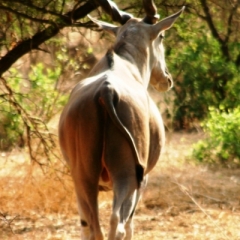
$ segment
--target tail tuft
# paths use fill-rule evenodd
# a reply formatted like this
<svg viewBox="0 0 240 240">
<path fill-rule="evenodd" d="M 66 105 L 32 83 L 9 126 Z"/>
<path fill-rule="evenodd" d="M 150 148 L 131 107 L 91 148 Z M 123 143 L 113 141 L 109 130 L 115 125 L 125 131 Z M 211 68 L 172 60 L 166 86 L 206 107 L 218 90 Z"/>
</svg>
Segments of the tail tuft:
<svg viewBox="0 0 240 240">
<path fill-rule="evenodd" d="M 137 165 L 136 166 L 136 175 L 138 184 L 138 188 L 140 188 L 141 182 L 143 181 L 144 173 L 144 168 L 139 164 Z"/>
</svg>

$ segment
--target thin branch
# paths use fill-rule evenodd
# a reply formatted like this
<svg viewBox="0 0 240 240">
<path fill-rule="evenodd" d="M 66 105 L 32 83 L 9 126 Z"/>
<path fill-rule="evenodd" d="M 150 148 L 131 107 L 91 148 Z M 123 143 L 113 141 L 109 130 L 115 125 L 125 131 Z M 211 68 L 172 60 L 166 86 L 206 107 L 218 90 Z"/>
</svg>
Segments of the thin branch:
<svg viewBox="0 0 240 240">
<path fill-rule="evenodd" d="M 203 197 L 212 201 L 216 202 L 220 204 L 222 203 L 223 204 L 230 203 L 224 200 L 221 200 L 210 196 L 197 193 L 195 193 L 193 194 L 197 197 Z"/>
<path fill-rule="evenodd" d="M 8 226 L 13 234 L 15 234 L 13 230 L 11 225 L 13 221 L 19 217 L 19 215 L 17 215 L 11 219 L 7 219 L 7 215 L 1 212 L 0 213 L 0 220 L 1 220 L 7 223 Z"/>
<path fill-rule="evenodd" d="M 8 101 L 10 104 L 21 118 L 25 129 L 26 130 L 27 140 L 26 142 L 31 160 L 35 162 L 43 169 L 43 168 L 46 164 L 39 162 L 35 156 L 34 157 L 34 152 L 32 148 L 32 134 L 33 134 L 40 140 L 40 144 L 43 146 L 45 155 L 46 156 L 48 160 L 50 160 L 49 153 L 55 145 L 54 141 L 51 134 L 48 130 L 46 124 L 41 121 L 41 122 L 45 129 L 47 134 L 46 135 L 50 138 L 46 139 L 45 136 L 39 131 L 38 124 L 39 126 L 39 121 L 36 122 L 34 118 L 28 114 L 18 101 L 17 101 L 11 88 L 7 83 L 7 81 L 2 77 L 0 78 L 4 86 L 8 93 Z"/>
<path fill-rule="evenodd" d="M 230 36 L 231 35 L 233 31 L 232 30 L 232 23 L 233 17 L 238 8 L 239 4 L 239 1 L 237 1 L 235 5 L 232 9 L 229 16 L 228 20 L 228 24 L 227 29 L 228 27 L 227 35 L 224 41 L 226 43 L 228 43 Z"/>
<path fill-rule="evenodd" d="M 195 199 L 189 191 L 188 188 L 181 184 L 177 182 L 172 182 L 174 183 L 179 187 L 180 191 L 181 191 L 192 200 L 193 203 L 206 215 L 214 224 L 217 229 L 223 234 L 224 238 L 224 239 L 228 239 L 230 240 L 223 230 L 225 229 L 220 228 L 219 225 L 216 224 L 216 222 L 207 212 Z"/>
<path fill-rule="evenodd" d="M 232 60 L 231 59 L 228 47 L 224 40 L 222 39 L 217 30 L 217 29 L 214 24 L 212 16 L 210 12 L 209 7 L 207 3 L 207 0 L 200 0 L 200 1 L 202 5 L 203 10 L 206 16 L 206 20 L 209 27 L 211 31 L 213 36 L 219 43 L 221 47 L 221 50 L 223 55 L 226 59 L 228 61 Z"/>
<path fill-rule="evenodd" d="M 26 19 L 28 19 L 35 22 L 50 24 L 52 24 L 55 22 L 48 20 L 35 18 L 28 15 L 24 13 L 22 13 L 9 7 L 8 7 L 1 5 L 0 4 L 0 9 L 10 12 L 14 13 L 15 15 L 20 16 Z"/>
<path fill-rule="evenodd" d="M 73 10 L 64 15 L 63 15 L 65 20 L 63 22 L 63 20 L 59 18 L 55 23 L 49 26 L 42 31 L 38 32 L 32 37 L 22 41 L 15 47 L 11 50 L 4 56 L 0 59 L 0 76 L 1 78 L 2 74 L 10 68 L 14 62 L 25 54 L 29 52 L 34 49 L 38 49 L 40 44 L 48 40 L 57 34 L 60 30 L 61 29 L 67 26 L 71 26 L 75 21 L 84 17 L 99 6 L 99 4 L 94 1 L 90 0 L 89 0 L 85 4 L 79 7 L 75 10 Z"/>
<path fill-rule="evenodd" d="M 197 16 L 205 21 L 206 21 L 206 16 L 202 15 L 198 10 L 197 12 L 197 8 L 195 8 L 190 5 L 184 10 L 187 12 L 191 13 L 192 14 L 196 14 Z M 191 11 L 192 9 L 193 11 L 194 12 Z"/>
<path fill-rule="evenodd" d="M 29 1 L 25 2 L 27 1 L 22 2 L 22 0 L 14 0 L 14 2 L 16 2 L 24 6 L 25 7 L 26 7 L 26 3 L 27 3 L 27 7 L 28 7 L 44 14 L 49 14 L 56 17 L 60 17 L 61 19 L 62 15 L 58 13 L 57 13 L 54 11 L 53 11 L 46 9 L 46 6 L 43 8 L 36 6 L 31 2 L 33 1 Z M 65 4 L 65 0 L 63 2 L 63 4 Z M 11 0 L 10 0 L 11 2 L 13 1 Z M 63 6 L 62 7 L 63 9 Z"/>
<path fill-rule="evenodd" d="M 62 15 L 64 8 L 65 4 L 65 0 L 63 0 L 62 3 L 60 12 Z"/>
<path fill-rule="evenodd" d="M 237 57 L 235 62 L 237 67 L 240 67 L 240 54 L 238 54 L 238 57 Z"/>
<path fill-rule="evenodd" d="M 218 41 L 219 42 L 222 44 L 223 43 L 223 39 L 220 36 L 216 28 L 215 27 L 210 11 L 208 6 L 206 0 L 200 0 L 201 3 L 203 8 L 204 14 L 205 12 L 207 22 L 211 31 L 213 35 Z"/>
</svg>

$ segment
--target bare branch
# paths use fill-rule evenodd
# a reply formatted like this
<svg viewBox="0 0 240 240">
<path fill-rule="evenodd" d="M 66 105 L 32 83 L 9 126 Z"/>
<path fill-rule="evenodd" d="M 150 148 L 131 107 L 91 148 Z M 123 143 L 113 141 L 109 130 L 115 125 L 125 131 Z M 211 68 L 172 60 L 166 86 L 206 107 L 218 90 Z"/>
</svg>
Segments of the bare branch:
<svg viewBox="0 0 240 240">
<path fill-rule="evenodd" d="M 237 67 L 240 67 L 240 54 L 239 54 L 235 62 Z"/>
<path fill-rule="evenodd" d="M 8 97 L 8 101 L 9 103 L 21 118 L 25 129 L 26 131 L 26 141 L 30 157 L 32 161 L 37 163 L 42 169 L 43 171 L 43 166 L 47 165 L 46 164 L 38 161 L 38 160 L 35 156 L 37 152 L 36 150 L 34 151 L 32 147 L 33 146 L 32 142 L 33 136 L 37 137 L 40 141 L 39 145 L 43 146 L 44 152 L 44 153 L 47 159 L 50 160 L 50 156 L 51 150 L 55 147 L 55 143 L 52 137 L 52 135 L 49 131 L 46 125 L 42 120 L 38 119 L 36 119 L 28 114 L 26 110 L 20 104 L 15 97 L 15 94 L 7 83 L 7 81 L 2 77 L 0 78 L 8 94 L 6 94 Z M 43 125 L 45 132 L 41 132 L 40 127 Z"/>
<path fill-rule="evenodd" d="M 209 7 L 207 3 L 207 0 L 200 0 L 201 4 L 202 4 L 203 10 L 206 16 L 206 20 L 209 27 L 211 31 L 213 36 L 219 43 L 221 47 L 221 50 L 223 55 L 226 59 L 228 61 L 232 60 L 231 59 L 228 47 L 224 40 L 221 37 L 217 30 L 217 29 L 214 24 L 212 16 L 210 12 Z"/>
<path fill-rule="evenodd" d="M 7 214 L 0 212 L 0 220 L 4 221 L 7 225 L 13 234 L 15 234 L 13 230 L 11 225 L 13 221 L 19 217 L 18 215 L 17 215 L 11 219 L 9 219 L 7 218 Z"/>
<path fill-rule="evenodd" d="M 46 6 L 43 8 L 37 6 L 32 3 L 33 2 L 28 0 L 27 2 L 26 1 L 22 2 L 22 0 L 14 0 L 14 2 L 16 2 L 24 6 L 26 6 L 26 3 L 27 3 L 27 7 L 31 8 L 32 9 L 37 10 L 37 11 L 45 14 L 49 14 L 56 17 L 60 17 L 61 19 L 62 15 L 62 14 L 57 13 L 57 12 L 46 9 Z M 65 4 L 65 0 L 62 3 L 62 8 L 60 12 L 62 13 L 63 8 Z"/>
<path fill-rule="evenodd" d="M 240 1 L 237 1 L 235 5 L 232 9 L 229 16 L 228 20 L 228 24 L 227 29 L 228 27 L 227 35 L 224 41 L 226 43 L 228 43 L 230 37 L 233 31 L 232 30 L 232 23 L 233 17 L 238 8 L 239 4 Z"/>
<path fill-rule="evenodd" d="M 204 209 L 196 200 L 190 192 L 188 188 L 181 184 L 177 182 L 172 182 L 176 184 L 183 193 L 184 194 L 189 197 L 196 206 L 213 222 L 215 226 L 218 230 L 222 230 L 221 229 L 218 224 L 215 224 L 213 219 L 210 214 L 208 214 L 207 210 Z M 229 239 L 227 235 L 224 233 L 223 232 L 224 238 L 225 239 Z"/>
<path fill-rule="evenodd" d="M 23 41 L 19 43 L 18 44 L 18 45 L 8 52 L 5 56 L 0 59 L 0 77 L 1 77 L 3 73 L 9 69 L 14 62 L 25 54 L 29 52 L 34 49 L 38 49 L 40 44 L 51 38 L 56 35 L 59 31 L 61 29 L 67 26 L 71 26 L 75 21 L 84 17 L 99 6 L 95 1 L 88 0 L 85 4 L 79 7 L 75 10 L 73 10 L 64 15 L 61 15 L 65 18 L 63 22 L 63 18 L 59 18 L 54 24 L 52 24 L 40 32 L 37 32 L 34 36 Z"/>
<path fill-rule="evenodd" d="M 53 24 L 55 22 L 48 20 L 35 18 L 28 15 L 24 13 L 22 13 L 13 9 L 12 8 L 1 5 L 0 4 L 0 9 L 2 9 L 13 13 L 26 19 L 28 19 L 35 22 L 45 23 L 49 24 Z"/>
<path fill-rule="evenodd" d="M 223 43 L 223 39 L 220 36 L 214 24 L 211 13 L 210 12 L 208 5 L 206 1 L 207 0 L 200 0 L 200 1 L 202 4 L 203 10 L 206 16 L 206 19 L 210 29 L 213 35 L 218 41 L 218 42 Z"/>
</svg>

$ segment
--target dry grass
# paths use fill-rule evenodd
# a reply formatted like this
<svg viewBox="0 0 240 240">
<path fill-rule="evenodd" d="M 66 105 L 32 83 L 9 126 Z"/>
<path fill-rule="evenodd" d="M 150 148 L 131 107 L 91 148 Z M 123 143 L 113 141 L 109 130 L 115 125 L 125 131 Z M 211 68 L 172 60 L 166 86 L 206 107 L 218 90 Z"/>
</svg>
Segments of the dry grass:
<svg viewBox="0 0 240 240">
<path fill-rule="evenodd" d="M 214 240 L 227 239 L 240 239 L 239 223 L 240 219 L 240 170 L 220 169 L 211 170 L 206 167 L 193 165 L 185 160 L 191 149 L 191 144 L 199 138 L 199 134 L 170 134 L 162 161 L 158 163 L 156 167 L 150 175 L 149 183 L 138 206 L 135 217 L 135 240 L 176 239 Z M 72 183 L 69 176 L 49 168 L 44 174 L 39 167 L 31 166 L 26 155 L 16 150 L 8 155 L 3 153 L 0 157 L 0 239 L 74 239 L 79 239 L 79 220 Z M 103 228 L 107 231 L 112 198 L 112 194 L 100 193 L 100 215 Z"/>
</svg>

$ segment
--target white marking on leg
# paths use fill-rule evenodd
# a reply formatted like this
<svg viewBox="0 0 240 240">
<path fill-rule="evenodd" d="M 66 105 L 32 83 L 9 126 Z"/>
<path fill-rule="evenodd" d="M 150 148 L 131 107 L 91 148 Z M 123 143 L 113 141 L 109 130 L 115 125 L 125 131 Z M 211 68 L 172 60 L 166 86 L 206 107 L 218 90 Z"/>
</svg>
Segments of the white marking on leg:
<svg viewBox="0 0 240 240">
<path fill-rule="evenodd" d="M 117 227 L 116 236 L 115 240 L 121 240 L 125 237 L 126 233 L 125 231 L 124 224 L 123 223 L 119 223 Z"/>
</svg>

